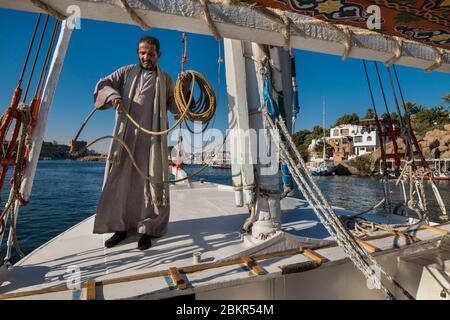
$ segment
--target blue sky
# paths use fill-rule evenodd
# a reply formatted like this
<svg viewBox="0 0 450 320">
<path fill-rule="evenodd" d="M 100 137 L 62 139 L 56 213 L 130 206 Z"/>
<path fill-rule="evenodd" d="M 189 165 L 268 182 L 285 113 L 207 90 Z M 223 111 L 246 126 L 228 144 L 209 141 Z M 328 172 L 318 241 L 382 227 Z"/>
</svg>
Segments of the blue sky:
<svg viewBox="0 0 450 320">
<path fill-rule="evenodd" d="M 144 33 L 141 29 L 135 26 L 87 20 L 82 20 L 81 29 L 74 31 L 49 118 L 45 140 L 65 143 L 74 136 L 87 115 L 92 110 L 93 102 L 92 93 L 97 80 L 121 66 L 137 62 L 136 51 L 136 42 L 144 34 L 153 35 L 160 39 L 163 54 L 159 62 L 166 71 L 175 79 L 180 70 L 180 58 L 182 53 L 181 32 L 157 29 L 152 29 Z M 322 96 L 326 102 L 326 126 L 332 125 L 337 118 L 346 113 L 356 112 L 362 116 L 371 104 L 361 60 L 351 59 L 343 62 L 340 57 L 304 51 L 295 50 L 301 112 L 295 130 L 310 129 L 315 125 L 322 123 Z M 31 13 L 0 9 L 0 108 L 4 111 L 9 103 L 20 73 L 28 44 L 37 16 Z M 187 69 L 193 69 L 205 75 L 220 97 L 217 116 L 214 126 L 222 130 L 227 129 L 227 108 L 224 64 L 221 68 L 221 85 L 218 89 L 218 67 L 217 63 L 219 44 L 213 37 L 192 34 L 188 34 L 188 58 Z M 438 72 L 426 73 L 422 70 L 412 68 L 398 67 L 399 76 L 402 82 L 406 100 L 429 106 L 434 106 L 442 102 L 441 97 L 450 92 L 450 75 Z M 96 113 L 80 138 L 89 142 L 98 136 L 110 134 L 114 124 L 114 114 L 111 110 Z M 379 112 L 384 112 L 381 97 L 375 78 L 373 64 L 369 63 Z M 382 66 L 385 89 L 388 85 L 388 78 Z M 93 148 L 101 151 L 105 150 L 106 142 Z M 393 101 L 389 92 L 388 100 Z M 393 111 L 394 105 L 389 104 Z"/>
</svg>

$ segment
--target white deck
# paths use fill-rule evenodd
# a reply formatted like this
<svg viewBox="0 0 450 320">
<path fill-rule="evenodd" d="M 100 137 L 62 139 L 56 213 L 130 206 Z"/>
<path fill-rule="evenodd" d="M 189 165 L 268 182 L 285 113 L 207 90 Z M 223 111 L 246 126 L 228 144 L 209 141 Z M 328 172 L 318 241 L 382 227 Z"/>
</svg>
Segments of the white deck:
<svg viewBox="0 0 450 320">
<path fill-rule="evenodd" d="M 241 227 L 248 215 L 245 208 L 235 208 L 233 191 L 230 187 L 206 183 L 194 183 L 191 188 L 177 188 L 171 190 L 171 218 L 167 234 L 159 239 L 153 240 L 153 246 L 144 252 L 136 248 L 137 235 L 132 236 L 114 248 L 106 249 L 103 244 L 110 234 L 96 235 L 92 233 L 94 217 L 90 217 L 42 246 L 17 263 L 7 276 L 8 280 L 0 288 L 0 294 L 33 290 L 64 285 L 70 275 L 68 268 L 77 265 L 81 271 L 81 282 L 84 283 L 90 279 L 101 280 L 162 270 L 166 270 L 170 267 L 182 267 L 192 265 L 192 252 L 202 251 L 202 263 L 225 260 L 230 257 L 292 248 L 309 242 L 316 243 L 323 242 L 330 239 L 326 231 L 306 204 L 299 199 L 289 198 L 282 199 L 282 229 L 292 236 L 286 237 L 283 232 L 276 238 L 260 244 L 249 243 L 242 238 Z M 97 287 L 97 299 L 113 299 L 146 296 L 153 298 L 162 298 L 177 295 L 203 292 L 211 289 L 281 276 L 280 266 L 307 261 L 305 256 L 298 254 L 290 256 L 261 261 L 257 263 L 266 270 L 267 274 L 257 277 L 250 274 L 248 269 L 242 265 L 229 266 L 183 275 L 189 284 L 187 290 L 176 290 L 168 276 Z M 382 250 L 392 248 L 393 244 L 402 245 L 407 243 L 400 238 L 392 237 L 370 241 Z M 340 248 L 335 247 L 318 250 L 320 254 L 333 261 L 341 260 L 346 257 Z M 68 299 L 77 298 L 72 291 L 68 291 L 24 298 L 53 299 Z M 377 220 L 386 223 L 404 223 L 406 218 L 393 216 L 369 215 Z M 417 236 L 424 240 L 438 238 L 436 233 L 424 230 L 418 232 Z M 338 214 L 352 214 L 344 209 L 336 209 Z"/>
</svg>

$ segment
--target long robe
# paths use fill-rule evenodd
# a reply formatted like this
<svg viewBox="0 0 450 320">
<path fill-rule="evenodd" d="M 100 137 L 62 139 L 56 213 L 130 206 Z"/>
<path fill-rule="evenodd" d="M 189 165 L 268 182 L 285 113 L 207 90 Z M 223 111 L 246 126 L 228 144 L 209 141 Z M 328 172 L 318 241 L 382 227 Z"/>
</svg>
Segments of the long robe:
<svg viewBox="0 0 450 320">
<path fill-rule="evenodd" d="M 119 231 L 127 231 L 159 237 L 166 232 L 169 219 L 170 205 L 162 206 L 152 204 L 151 196 L 148 184 L 139 174 L 133 166 L 128 154 L 124 149 L 120 156 L 120 163 L 112 166 L 105 182 L 98 204 L 94 226 L 94 233 L 109 233 Z M 156 71 L 143 70 L 138 77 L 138 82 L 129 112 L 134 119 L 144 128 L 151 128 L 153 113 L 156 83 Z M 112 108 L 111 101 L 122 96 L 127 72 L 134 66 L 130 65 L 119 69 L 98 82 L 94 93 L 95 107 L 101 109 Z M 151 141 L 149 136 L 136 128 L 129 120 L 125 129 L 124 140 L 131 150 L 139 168 L 148 176 L 149 172 L 149 152 Z M 176 114 L 176 109 L 173 96 L 173 79 L 165 72 L 167 93 L 167 109 Z"/>
</svg>

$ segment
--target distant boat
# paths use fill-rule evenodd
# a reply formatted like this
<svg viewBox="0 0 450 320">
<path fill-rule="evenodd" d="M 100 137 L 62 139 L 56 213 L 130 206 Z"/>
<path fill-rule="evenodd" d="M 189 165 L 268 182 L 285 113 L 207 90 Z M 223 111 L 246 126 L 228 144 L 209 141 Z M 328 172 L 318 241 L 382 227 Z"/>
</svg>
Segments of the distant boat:
<svg viewBox="0 0 450 320">
<path fill-rule="evenodd" d="M 231 157 L 229 152 L 224 151 L 222 152 L 217 154 L 215 158 L 213 158 L 213 159 L 209 165 L 211 167 L 221 169 L 231 169 Z"/>
<path fill-rule="evenodd" d="M 450 159 L 426 159 L 426 163 L 427 162 L 432 172 L 433 180 L 450 180 Z M 386 159 L 388 173 L 390 178 L 394 179 L 398 178 L 395 172 L 394 159 Z M 419 169 L 419 171 L 424 171 L 421 160 L 419 159 L 415 159 L 415 162 Z M 405 167 L 406 160 L 401 158 L 401 168 Z M 383 160 L 380 160 L 380 174 L 382 174 Z M 425 180 L 429 179 L 429 176 L 425 175 L 424 178 Z M 408 173 L 403 174 L 407 177 Z"/>
<path fill-rule="evenodd" d="M 315 166 L 311 169 L 311 174 L 314 176 L 321 176 L 334 175 L 335 173 L 335 169 L 333 160 L 325 159 L 318 159 Z"/>
</svg>

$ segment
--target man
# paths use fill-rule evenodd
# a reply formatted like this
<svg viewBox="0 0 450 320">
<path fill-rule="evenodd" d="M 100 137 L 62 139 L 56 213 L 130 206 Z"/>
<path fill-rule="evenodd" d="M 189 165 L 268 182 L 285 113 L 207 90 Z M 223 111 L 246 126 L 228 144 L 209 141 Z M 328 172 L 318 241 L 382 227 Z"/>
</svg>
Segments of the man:
<svg viewBox="0 0 450 320">
<path fill-rule="evenodd" d="M 114 139 L 111 144 L 108 159 L 111 168 L 106 168 L 106 175 L 97 210 L 94 226 L 94 233 L 115 233 L 112 237 L 105 242 L 106 247 L 113 247 L 126 238 L 128 232 L 136 231 L 141 235 L 137 246 L 143 251 L 151 246 L 151 238 L 159 237 L 166 232 L 169 219 L 169 187 L 167 183 L 168 171 L 167 140 L 166 136 L 149 135 L 136 128 L 125 116 L 124 108 L 143 128 L 153 131 L 162 131 L 168 127 L 167 108 L 176 115 L 177 111 L 173 96 L 173 82 L 170 76 L 156 63 L 161 56 L 159 40 L 153 37 L 145 36 L 138 43 L 139 64 L 122 67 L 98 82 L 94 93 L 95 107 L 99 109 L 107 109 L 113 107 L 117 110 L 114 136 L 122 139 L 131 150 L 138 166 L 152 181 L 145 180 L 133 166 L 130 158 L 123 146 Z M 184 73 L 178 76 L 183 80 L 184 88 L 189 88 L 189 79 Z"/>
</svg>

